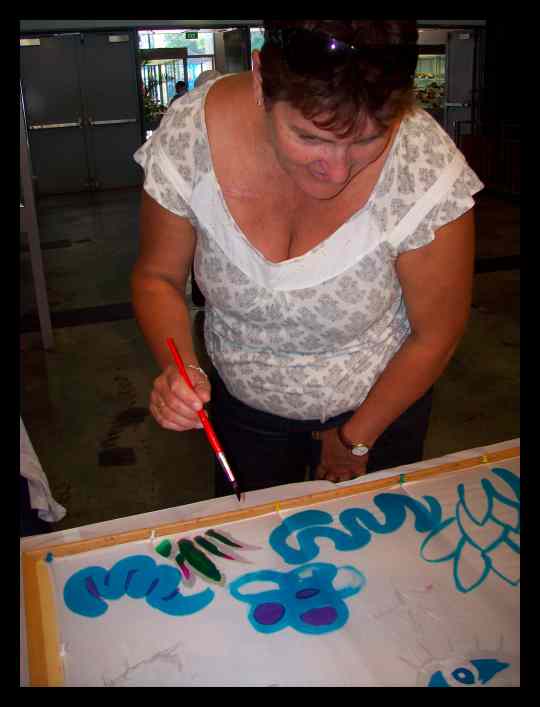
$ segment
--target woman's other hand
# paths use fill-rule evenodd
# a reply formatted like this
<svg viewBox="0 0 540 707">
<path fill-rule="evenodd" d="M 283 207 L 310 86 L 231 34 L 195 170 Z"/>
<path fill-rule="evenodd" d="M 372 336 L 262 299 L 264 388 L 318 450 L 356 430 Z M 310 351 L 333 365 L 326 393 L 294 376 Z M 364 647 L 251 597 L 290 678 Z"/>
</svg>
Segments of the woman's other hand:
<svg viewBox="0 0 540 707">
<path fill-rule="evenodd" d="M 198 413 L 211 398 L 211 387 L 207 376 L 196 368 L 187 367 L 188 374 L 195 390 L 191 390 L 187 384 L 181 378 L 175 366 L 171 365 L 155 380 L 150 397 L 150 411 L 160 426 L 166 429 L 181 431 L 202 427 Z"/>
<path fill-rule="evenodd" d="M 319 480 L 326 480 L 334 482 L 347 481 L 366 474 L 366 468 L 369 454 L 358 457 L 354 456 L 341 442 L 337 433 L 337 429 L 331 429 L 318 433 L 318 436 L 322 443 L 321 458 L 320 462 L 316 470 L 315 478 Z"/>
</svg>

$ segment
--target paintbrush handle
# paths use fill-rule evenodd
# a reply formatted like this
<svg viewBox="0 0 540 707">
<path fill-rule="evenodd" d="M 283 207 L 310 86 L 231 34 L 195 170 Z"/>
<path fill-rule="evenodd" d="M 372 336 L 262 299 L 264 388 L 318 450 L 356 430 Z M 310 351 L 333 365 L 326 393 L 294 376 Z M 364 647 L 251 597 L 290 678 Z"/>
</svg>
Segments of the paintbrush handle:
<svg viewBox="0 0 540 707">
<path fill-rule="evenodd" d="M 208 439 L 215 453 L 219 455 L 223 451 L 211 424 L 204 409 L 202 409 L 197 413 L 205 431 Z M 167 344 L 171 352 L 180 375 L 190 389 L 194 391 L 194 387 L 189 377 L 185 366 L 172 338 L 167 338 Z"/>
<path fill-rule="evenodd" d="M 207 416 L 207 412 L 203 409 L 197 412 L 200 419 L 209 441 L 215 453 L 218 455 L 223 453 L 221 446 L 213 428 Z"/>
<path fill-rule="evenodd" d="M 239 486 L 234 475 L 231 470 L 217 437 L 204 409 L 201 409 L 198 414 L 206 434 L 208 440 L 219 462 L 230 482 L 239 501 L 241 500 L 241 494 Z M 172 338 L 168 338 L 166 342 L 171 352 L 180 375 L 190 389 L 194 391 L 194 387 L 189 377 L 185 366 Z"/>
</svg>

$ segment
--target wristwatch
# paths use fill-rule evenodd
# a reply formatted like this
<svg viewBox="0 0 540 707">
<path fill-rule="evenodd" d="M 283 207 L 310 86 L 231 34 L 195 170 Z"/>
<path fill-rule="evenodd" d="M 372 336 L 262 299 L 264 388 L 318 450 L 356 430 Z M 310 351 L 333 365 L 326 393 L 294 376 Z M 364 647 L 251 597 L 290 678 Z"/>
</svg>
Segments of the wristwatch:
<svg viewBox="0 0 540 707">
<path fill-rule="evenodd" d="M 343 431 L 341 426 L 337 428 L 338 436 L 341 442 L 346 448 L 350 450 L 353 455 L 358 456 L 362 456 L 368 453 L 370 449 L 365 443 L 359 442 L 351 442 L 345 435 Z"/>
</svg>

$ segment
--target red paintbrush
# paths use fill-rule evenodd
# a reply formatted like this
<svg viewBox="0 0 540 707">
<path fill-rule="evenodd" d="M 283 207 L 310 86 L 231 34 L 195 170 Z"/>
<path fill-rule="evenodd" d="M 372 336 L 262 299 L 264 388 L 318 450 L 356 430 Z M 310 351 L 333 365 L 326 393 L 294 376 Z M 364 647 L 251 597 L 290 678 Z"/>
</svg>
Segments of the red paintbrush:
<svg viewBox="0 0 540 707">
<path fill-rule="evenodd" d="M 203 426 L 211 446 L 214 451 L 219 462 L 230 482 L 239 502 L 241 499 L 241 494 L 238 483 L 233 474 L 227 461 L 218 439 L 204 409 L 204 408 L 197 412 Z M 172 338 L 168 338 L 167 343 L 176 364 L 181 377 L 192 390 L 194 390 L 193 385 L 187 373 L 185 366 Z"/>
</svg>

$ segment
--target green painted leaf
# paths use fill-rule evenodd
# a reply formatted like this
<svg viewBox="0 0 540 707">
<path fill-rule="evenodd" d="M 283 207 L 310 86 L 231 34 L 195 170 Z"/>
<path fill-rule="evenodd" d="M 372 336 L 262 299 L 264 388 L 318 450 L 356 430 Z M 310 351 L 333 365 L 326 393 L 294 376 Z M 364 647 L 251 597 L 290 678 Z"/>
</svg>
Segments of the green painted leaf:
<svg viewBox="0 0 540 707">
<path fill-rule="evenodd" d="M 168 558 L 171 554 L 172 548 L 172 544 L 170 540 L 164 538 L 155 548 L 156 552 L 166 558 Z"/>
<path fill-rule="evenodd" d="M 209 529 L 206 534 L 229 546 L 238 548 L 242 548 L 243 546 L 234 542 L 212 529 Z"/>
<path fill-rule="evenodd" d="M 215 545 L 203 537 L 198 535 L 195 540 L 200 546 L 212 554 L 227 559 L 235 559 L 230 556 L 224 553 Z"/>
<path fill-rule="evenodd" d="M 213 581 L 220 581 L 222 577 L 220 571 L 208 557 L 204 553 L 197 549 L 191 541 L 186 539 L 178 541 L 178 546 L 186 561 L 196 570 Z"/>
</svg>

